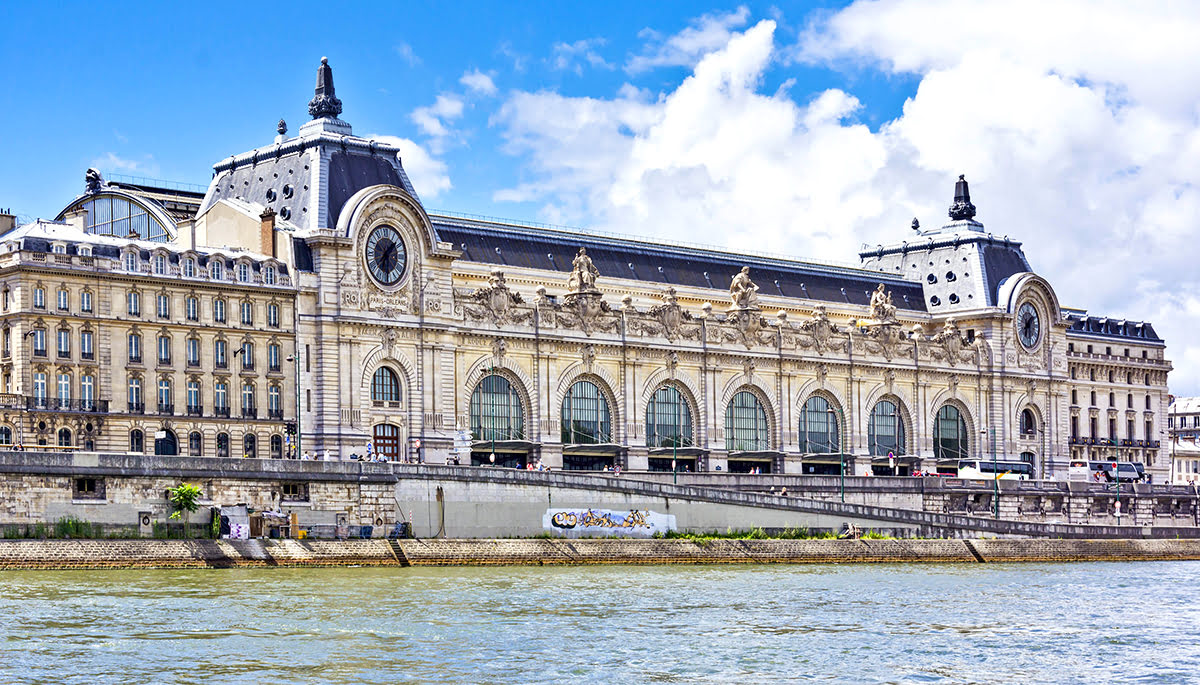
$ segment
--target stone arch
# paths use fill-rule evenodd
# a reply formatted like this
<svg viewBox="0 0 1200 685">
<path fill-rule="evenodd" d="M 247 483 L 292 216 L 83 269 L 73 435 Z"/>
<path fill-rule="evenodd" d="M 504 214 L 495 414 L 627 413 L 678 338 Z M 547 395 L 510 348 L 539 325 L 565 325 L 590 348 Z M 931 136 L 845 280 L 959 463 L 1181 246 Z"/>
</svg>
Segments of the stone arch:
<svg viewBox="0 0 1200 685">
<path fill-rule="evenodd" d="M 860 435 L 863 436 L 864 444 L 869 440 L 869 429 L 871 414 L 875 407 L 880 401 L 889 400 L 896 404 L 905 430 L 905 455 L 914 455 L 918 444 L 915 433 L 916 429 L 909 399 L 904 391 L 895 388 L 889 389 L 881 383 L 869 392 L 863 410 L 860 414 Z"/>
<path fill-rule="evenodd" d="M 517 391 L 521 401 L 524 414 L 525 431 L 526 435 L 535 435 L 534 412 L 537 408 L 531 396 L 531 390 L 534 386 L 534 381 L 525 369 L 508 358 L 497 359 L 491 355 L 482 355 L 468 367 L 463 376 L 464 382 L 459 389 L 461 417 L 469 424 L 470 403 L 474 392 L 480 383 L 489 373 L 489 369 L 494 367 L 494 373 L 507 379 Z"/>
<path fill-rule="evenodd" d="M 378 346 L 367 355 L 362 364 L 362 372 L 359 383 L 359 401 L 369 403 L 371 382 L 375 371 L 380 366 L 386 364 L 396 371 L 402 383 L 401 396 L 406 399 L 403 408 L 407 409 L 412 406 L 412 394 L 416 390 L 414 366 L 408 358 L 397 350 L 393 350 L 391 356 L 385 356 L 382 346 Z"/>
<path fill-rule="evenodd" d="M 602 390 L 606 389 L 613 403 L 610 407 L 615 410 L 619 407 L 615 402 L 617 397 L 613 389 L 621 386 L 619 382 L 609 369 L 599 363 L 593 363 L 589 369 L 583 362 L 579 361 L 568 366 L 560 375 L 555 396 L 555 406 L 560 407 L 567 392 L 575 381 L 585 376 L 591 376 L 601 380 Z M 616 418 L 614 416 L 613 420 L 615 425 Z M 619 408 L 624 409 L 623 404 Z"/>
<path fill-rule="evenodd" d="M 1017 434 L 1020 435 L 1021 418 L 1024 411 L 1028 409 L 1032 413 L 1035 426 L 1035 435 L 1045 430 L 1045 413 L 1040 403 L 1032 399 L 1027 394 L 1023 393 L 1016 398 L 1014 405 L 1016 409 L 1013 419 L 1013 425 L 1017 427 Z"/>
<path fill-rule="evenodd" d="M 658 389 L 668 385 L 674 387 L 683 397 L 684 401 L 691 412 L 693 439 L 699 444 L 702 422 L 699 401 L 700 394 L 695 380 L 691 375 L 677 373 L 673 378 L 666 368 L 657 370 L 648 376 L 637 396 L 632 416 L 638 427 L 637 438 L 644 443 L 647 436 L 646 415 L 650 401 Z"/>
<path fill-rule="evenodd" d="M 967 456 L 982 455 L 979 432 L 980 428 L 977 418 L 966 402 L 956 394 L 953 395 L 944 389 L 934 399 L 930 406 L 927 423 L 929 444 L 934 445 L 934 432 L 937 419 L 937 414 L 943 406 L 949 405 L 955 407 L 959 412 L 966 426 L 968 447 Z M 936 454 L 936 445 L 934 449 Z"/>
<path fill-rule="evenodd" d="M 797 415 L 803 408 L 808 399 L 814 395 L 821 395 L 837 407 L 840 412 L 845 416 L 847 404 L 845 397 L 839 388 L 831 387 L 828 383 L 822 384 L 815 378 L 804 383 L 793 396 L 793 406 Z"/>
<path fill-rule="evenodd" d="M 553 407 L 553 417 L 556 423 L 561 423 L 561 415 L 563 403 L 567 392 L 577 381 L 586 380 L 596 385 L 602 395 L 609 404 L 609 416 L 614 442 L 618 442 L 624 438 L 624 431 L 621 426 L 621 421 L 625 420 L 623 412 L 624 407 L 618 403 L 617 397 L 613 390 L 615 384 L 611 382 L 611 374 L 601 374 L 596 372 L 603 370 L 598 368 L 588 371 L 580 369 L 577 373 L 569 373 L 577 367 L 582 367 L 582 362 L 568 368 L 563 374 L 561 378 Z"/>
<path fill-rule="evenodd" d="M 769 449 L 778 449 L 778 432 L 779 420 L 778 409 L 771 400 L 768 392 L 756 384 L 744 382 L 744 376 L 741 384 L 735 386 L 723 393 L 721 403 L 719 408 L 720 414 L 717 425 L 724 432 L 730 404 L 735 396 L 740 392 L 747 391 L 755 395 L 763 406 L 767 417 L 768 427 Z"/>
</svg>

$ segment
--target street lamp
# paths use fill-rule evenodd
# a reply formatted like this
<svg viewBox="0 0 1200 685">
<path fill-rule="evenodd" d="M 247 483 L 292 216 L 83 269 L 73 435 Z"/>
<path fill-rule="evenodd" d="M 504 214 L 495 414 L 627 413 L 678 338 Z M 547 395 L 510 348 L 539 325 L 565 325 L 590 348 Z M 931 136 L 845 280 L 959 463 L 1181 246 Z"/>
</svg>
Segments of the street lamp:
<svg viewBox="0 0 1200 685">
<path fill-rule="evenodd" d="M 837 431 L 837 436 L 840 468 L 839 487 L 841 502 L 845 503 L 845 457 L 844 450 L 842 445 L 841 426 L 840 418 L 832 407 L 827 407 L 828 416 L 830 421 L 834 421 L 834 425 Z M 831 440 L 830 447 L 833 447 Z M 828 430 L 826 435 L 829 436 Z"/>
<path fill-rule="evenodd" d="M 296 428 L 295 435 L 295 456 L 298 460 L 302 456 L 301 445 L 301 416 L 300 387 L 298 381 L 299 357 L 297 348 L 297 354 L 288 356 L 287 361 L 294 363 L 294 379 Z"/>
<path fill-rule="evenodd" d="M 244 382 L 241 396 L 242 398 L 242 412 L 243 433 L 242 437 L 243 441 L 243 457 L 248 457 L 247 442 L 246 438 L 248 433 L 248 408 L 245 402 Z M 233 354 L 235 360 L 240 355 L 244 354 L 246 350 L 244 342 L 243 346 L 237 349 Z M 257 457 L 257 444 L 255 444 L 256 449 L 256 453 L 255 457 Z"/>
<path fill-rule="evenodd" d="M 993 514 L 994 518 L 998 518 L 999 512 L 999 498 L 998 481 L 999 477 L 997 457 L 994 443 L 992 447 L 993 465 Z M 980 449 L 983 450 L 987 440 L 988 432 L 987 428 L 980 429 Z"/>
<path fill-rule="evenodd" d="M 676 396 L 676 407 L 677 411 L 675 427 L 676 431 L 676 435 L 673 444 L 672 460 L 673 484 L 677 484 L 677 452 L 681 436 L 681 410 L 682 398 L 678 390 L 675 390 Z"/>
</svg>

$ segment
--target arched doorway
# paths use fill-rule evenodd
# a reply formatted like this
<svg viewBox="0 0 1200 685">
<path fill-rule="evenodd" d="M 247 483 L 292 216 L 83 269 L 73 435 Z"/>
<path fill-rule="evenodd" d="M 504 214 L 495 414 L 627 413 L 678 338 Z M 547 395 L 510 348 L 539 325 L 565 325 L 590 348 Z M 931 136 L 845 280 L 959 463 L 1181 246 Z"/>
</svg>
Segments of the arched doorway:
<svg viewBox="0 0 1200 685">
<path fill-rule="evenodd" d="M 243 453 L 246 458 L 257 458 L 256 449 L 256 436 L 252 433 L 248 433 L 244 435 L 243 442 Z"/>
<path fill-rule="evenodd" d="M 175 433 L 169 429 L 159 430 L 155 440 L 155 455 L 172 456 L 178 455 L 178 445 Z"/>
<path fill-rule="evenodd" d="M 282 459 L 283 443 L 282 436 L 276 434 L 271 436 L 270 441 L 270 457 L 273 459 Z"/>
<path fill-rule="evenodd" d="M 64 427 L 58 431 L 58 447 L 70 447 L 72 444 L 70 429 Z"/>
<path fill-rule="evenodd" d="M 373 430 L 373 447 L 376 454 L 390 461 L 398 461 L 400 454 L 400 427 L 390 424 L 377 424 Z"/>
<path fill-rule="evenodd" d="M 230 445 L 228 433 L 218 433 L 216 440 L 216 449 L 218 457 L 230 457 L 229 450 Z"/>
</svg>

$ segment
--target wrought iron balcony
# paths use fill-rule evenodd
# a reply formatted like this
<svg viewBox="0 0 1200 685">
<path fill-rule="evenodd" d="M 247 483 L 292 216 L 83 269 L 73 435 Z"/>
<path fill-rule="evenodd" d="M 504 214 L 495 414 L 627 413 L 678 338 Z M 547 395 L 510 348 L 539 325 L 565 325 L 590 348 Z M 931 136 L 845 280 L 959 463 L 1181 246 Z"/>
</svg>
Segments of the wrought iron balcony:
<svg viewBox="0 0 1200 685">
<path fill-rule="evenodd" d="M 108 400 L 63 399 L 50 397 L 30 397 L 25 398 L 25 408 L 30 410 L 51 411 L 69 411 L 89 413 L 100 413 L 108 411 Z"/>
<path fill-rule="evenodd" d="M 283 412 L 282 409 L 268 409 L 268 418 L 275 420 L 282 420 L 283 416 Z"/>
<path fill-rule="evenodd" d="M 161 415 L 174 415 L 174 404 L 167 404 L 159 403 L 157 406 L 157 413 Z"/>
<path fill-rule="evenodd" d="M 141 364 L 143 359 L 141 353 L 135 354 L 130 354 L 128 358 L 129 363 L 137 364 Z"/>
<path fill-rule="evenodd" d="M 188 416 L 196 416 L 194 417 L 202 416 L 203 412 L 203 407 L 199 405 L 188 405 L 186 409 Z"/>
<path fill-rule="evenodd" d="M 95 357 L 94 351 L 89 350 L 87 351 L 81 351 L 80 358 L 84 360 L 93 360 Z"/>
<path fill-rule="evenodd" d="M 143 402 L 128 402 L 127 404 L 129 413 L 138 414 L 144 414 L 145 410 L 145 406 Z"/>
<path fill-rule="evenodd" d="M 241 414 L 242 418 L 257 418 L 257 411 L 256 407 L 252 406 L 243 406 L 241 409 Z"/>
<path fill-rule="evenodd" d="M 214 416 L 218 418 L 230 418 L 230 406 L 215 406 L 213 412 Z"/>
</svg>

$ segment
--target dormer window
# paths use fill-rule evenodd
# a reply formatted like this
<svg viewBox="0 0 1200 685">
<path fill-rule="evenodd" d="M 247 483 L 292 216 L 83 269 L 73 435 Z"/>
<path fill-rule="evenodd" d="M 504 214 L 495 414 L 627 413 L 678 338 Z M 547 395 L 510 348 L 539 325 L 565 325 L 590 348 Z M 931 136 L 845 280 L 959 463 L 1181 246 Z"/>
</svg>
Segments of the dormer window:
<svg viewBox="0 0 1200 685">
<path fill-rule="evenodd" d="M 184 260 L 183 265 L 183 275 L 188 278 L 191 278 L 195 276 L 195 260 L 190 257 Z"/>
<path fill-rule="evenodd" d="M 276 282 L 276 270 L 274 266 L 268 265 L 263 267 L 263 283 L 269 285 L 274 285 Z"/>
<path fill-rule="evenodd" d="M 124 266 L 124 270 L 128 272 L 138 272 L 138 258 L 135 252 L 130 251 L 125 253 L 123 258 Z"/>
<path fill-rule="evenodd" d="M 78 251 L 79 255 L 85 257 L 92 257 L 92 250 L 90 246 L 79 246 Z"/>
<path fill-rule="evenodd" d="M 55 254 L 66 254 L 67 250 L 66 245 L 61 243 L 56 243 L 52 245 L 52 252 Z"/>
<path fill-rule="evenodd" d="M 218 259 L 214 259 L 210 264 L 210 276 L 212 280 L 224 280 L 224 265 L 222 261 Z"/>
<path fill-rule="evenodd" d="M 166 272 L 166 265 L 167 261 L 166 256 L 160 254 L 153 256 L 153 273 L 157 275 L 164 275 Z"/>
<path fill-rule="evenodd" d="M 238 263 L 236 268 L 237 278 L 238 282 L 246 283 L 250 281 L 250 266 L 245 263 Z"/>
</svg>

